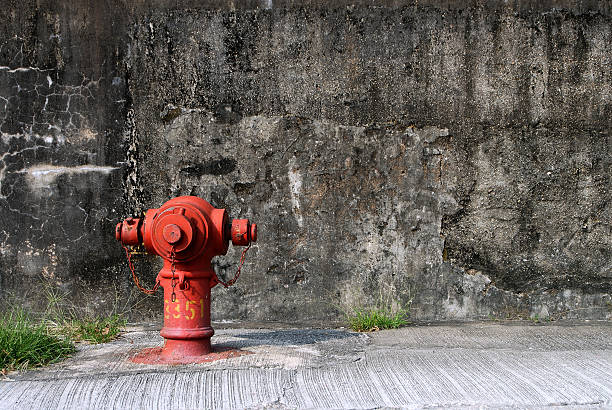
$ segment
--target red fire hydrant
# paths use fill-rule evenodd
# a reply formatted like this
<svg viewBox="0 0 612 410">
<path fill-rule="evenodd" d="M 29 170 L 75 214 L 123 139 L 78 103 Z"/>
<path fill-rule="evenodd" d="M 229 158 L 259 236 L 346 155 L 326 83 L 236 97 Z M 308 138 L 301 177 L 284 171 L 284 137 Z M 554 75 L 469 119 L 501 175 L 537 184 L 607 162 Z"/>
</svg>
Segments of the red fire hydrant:
<svg viewBox="0 0 612 410">
<path fill-rule="evenodd" d="M 234 283 L 238 277 L 247 247 L 243 252 L 239 268 L 234 278 L 226 283 L 218 279 L 211 265 L 212 257 L 226 254 L 230 238 L 234 245 L 248 246 L 257 240 L 257 226 L 246 219 L 233 219 L 230 224 L 226 209 L 217 209 L 201 198 L 190 196 L 182 196 L 170 200 L 158 209 L 149 209 L 143 218 L 129 218 L 117 225 L 115 235 L 124 245 L 143 245 L 148 253 L 161 256 L 165 262 L 157 277 L 156 287 L 150 291 L 143 289 L 134 275 L 136 284 L 148 293 L 152 293 L 160 284 L 164 290 L 164 325 L 160 333 L 165 339 L 164 347 L 141 357 L 141 362 L 156 363 L 188 363 L 200 361 L 212 352 L 211 339 L 214 333 L 210 319 L 210 303 L 211 288 L 220 283 L 227 287 Z M 130 260 L 130 268 L 134 271 Z"/>
</svg>

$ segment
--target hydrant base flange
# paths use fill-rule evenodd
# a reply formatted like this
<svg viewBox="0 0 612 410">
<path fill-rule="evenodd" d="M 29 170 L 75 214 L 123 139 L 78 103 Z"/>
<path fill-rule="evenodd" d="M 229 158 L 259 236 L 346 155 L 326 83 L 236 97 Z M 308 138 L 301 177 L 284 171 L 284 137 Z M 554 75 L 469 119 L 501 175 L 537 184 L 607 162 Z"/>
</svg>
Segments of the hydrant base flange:
<svg viewBox="0 0 612 410">
<path fill-rule="evenodd" d="M 188 356 L 178 357 L 180 356 L 169 357 L 165 355 L 162 347 L 146 348 L 138 353 L 130 359 L 131 362 L 139 364 L 160 365 L 176 365 L 197 364 L 214 362 L 214 361 L 234 358 L 249 354 L 253 354 L 253 352 L 229 348 L 216 348 L 208 354 L 197 356 Z"/>
</svg>

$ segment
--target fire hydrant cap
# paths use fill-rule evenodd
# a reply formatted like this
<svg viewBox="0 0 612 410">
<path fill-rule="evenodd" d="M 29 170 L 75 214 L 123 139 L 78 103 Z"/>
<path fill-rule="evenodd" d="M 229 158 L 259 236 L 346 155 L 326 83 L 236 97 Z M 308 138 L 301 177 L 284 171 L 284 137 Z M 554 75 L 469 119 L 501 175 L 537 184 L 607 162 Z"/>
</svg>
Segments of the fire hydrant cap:
<svg viewBox="0 0 612 410">
<path fill-rule="evenodd" d="M 238 246 L 247 246 L 251 241 L 252 232 L 250 223 L 248 219 L 233 219 L 232 223 L 231 232 L 231 237 L 233 245 Z"/>
<path fill-rule="evenodd" d="M 160 254 L 169 254 L 172 248 L 177 252 L 185 250 L 191 245 L 194 236 L 193 227 L 188 219 L 181 213 L 172 213 L 168 212 L 155 219 L 152 228 L 152 238 L 154 245 Z"/>
<path fill-rule="evenodd" d="M 120 241 L 126 245 L 139 245 L 141 238 L 139 232 L 141 220 L 138 218 L 128 218 L 121 223 L 116 226 L 115 235 L 116 239 Z"/>
<path fill-rule="evenodd" d="M 174 244 L 180 241 L 182 234 L 180 227 L 175 224 L 169 224 L 164 227 L 163 232 L 163 236 L 166 241 L 171 244 Z"/>
</svg>

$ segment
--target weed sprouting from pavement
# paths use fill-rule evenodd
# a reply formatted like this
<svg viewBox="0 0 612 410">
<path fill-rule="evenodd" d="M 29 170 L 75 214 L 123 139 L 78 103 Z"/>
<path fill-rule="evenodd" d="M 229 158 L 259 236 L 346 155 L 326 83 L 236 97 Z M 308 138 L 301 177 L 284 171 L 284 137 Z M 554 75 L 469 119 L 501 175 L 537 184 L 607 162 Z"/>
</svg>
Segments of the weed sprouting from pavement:
<svg viewBox="0 0 612 410">
<path fill-rule="evenodd" d="M 343 309 L 348 325 L 352 330 L 360 332 L 368 332 L 386 329 L 395 329 L 410 323 L 408 319 L 410 315 L 410 309 L 412 301 L 411 292 L 409 288 L 407 292 L 409 298 L 403 305 L 393 298 L 393 288 L 385 292 L 381 289 L 378 300 L 375 304 L 369 304 L 358 306 L 351 306 Z"/>
<path fill-rule="evenodd" d="M 126 321 L 121 315 L 114 315 L 107 317 L 100 317 L 80 319 L 62 319 L 59 323 L 55 324 L 55 328 L 51 331 L 65 336 L 76 342 L 82 341 L 95 344 L 102 343 L 106 343 L 111 341 L 118 337 L 122 327 L 126 326 Z"/>
<path fill-rule="evenodd" d="M 24 369 L 41 366 L 59 361 L 75 352 L 75 347 L 73 342 L 63 337 L 52 334 L 44 322 L 37 321 L 30 316 L 22 308 L 15 308 L 0 316 L 0 373 L 5 374 L 9 371 L 19 369 Z"/>
<path fill-rule="evenodd" d="M 403 309 L 393 312 L 391 308 L 385 308 L 376 307 L 372 308 L 355 309 L 352 313 L 347 314 L 347 318 L 350 328 L 359 332 L 368 332 L 386 329 L 395 329 L 400 327 L 409 323 L 408 319 L 409 310 Z"/>
<path fill-rule="evenodd" d="M 63 297 L 48 288 L 47 293 L 47 306 L 45 320 L 52 333 L 66 337 L 75 342 L 104 343 L 114 340 L 119 335 L 121 328 L 125 326 L 127 322 L 123 315 L 115 313 L 108 316 L 103 316 L 79 315 L 75 309 L 65 305 Z"/>
<path fill-rule="evenodd" d="M 57 292 L 47 289 L 47 306 L 44 313 L 35 316 L 26 312 L 23 308 L 14 307 L 0 314 L 0 375 L 4 375 L 8 372 L 14 370 L 22 370 L 41 366 L 59 361 L 69 356 L 76 351 L 75 342 L 100 343 L 106 343 L 118 337 L 122 327 L 126 326 L 126 320 L 122 315 L 117 313 L 106 316 L 95 316 L 84 314 L 68 303 Z"/>
</svg>

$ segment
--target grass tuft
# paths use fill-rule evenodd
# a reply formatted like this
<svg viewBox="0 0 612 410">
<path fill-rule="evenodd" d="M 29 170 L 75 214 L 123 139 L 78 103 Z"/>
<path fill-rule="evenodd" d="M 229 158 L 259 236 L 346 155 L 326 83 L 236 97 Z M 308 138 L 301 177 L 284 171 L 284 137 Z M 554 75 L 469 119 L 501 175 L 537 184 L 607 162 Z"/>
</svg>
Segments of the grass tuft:
<svg viewBox="0 0 612 410">
<path fill-rule="evenodd" d="M 47 307 L 45 317 L 46 322 L 53 333 L 70 339 L 76 342 L 86 342 L 94 344 L 110 342 L 119 336 L 122 327 L 126 326 L 127 320 L 120 314 L 113 314 L 109 316 L 92 316 L 80 313 L 76 310 L 74 306 L 65 303 L 64 297 L 49 288 L 47 291 Z"/>
<path fill-rule="evenodd" d="M 105 343 L 112 341 L 118 336 L 121 330 L 126 324 L 126 320 L 120 315 L 113 315 L 109 317 L 104 317 L 80 319 L 69 319 L 61 318 L 58 322 L 54 322 L 53 328 L 53 332 L 60 334 L 76 342 L 86 342 L 94 344 Z"/>
<path fill-rule="evenodd" d="M 52 334 L 44 323 L 36 322 L 21 309 L 16 308 L 0 316 L 0 373 L 4 374 L 12 370 L 21 370 L 41 366 L 59 361 L 75 352 L 75 347 L 72 342 L 63 337 Z"/>
<path fill-rule="evenodd" d="M 72 305 L 64 303 L 64 298 L 54 291 L 47 291 L 47 297 L 48 301 L 46 310 L 42 315 L 34 317 L 21 308 L 13 308 L 4 313 L 0 309 L 0 376 L 14 370 L 24 370 L 57 362 L 71 355 L 76 351 L 75 342 L 83 342 L 95 344 L 109 342 L 119 336 L 122 327 L 126 325 L 126 320 L 121 314 L 114 314 L 110 316 L 93 316 L 82 314 Z"/>
<path fill-rule="evenodd" d="M 410 311 L 402 309 L 394 312 L 391 308 L 385 308 L 375 307 L 377 308 L 356 309 L 351 313 L 347 314 L 347 320 L 351 329 L 360 332 L 369 332 L 386 329 L 395 329 L 400 327 L 409 323 L 407 319 Z"/>
</svg>

